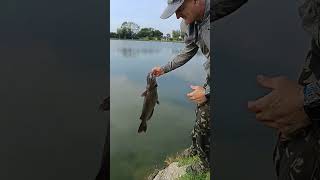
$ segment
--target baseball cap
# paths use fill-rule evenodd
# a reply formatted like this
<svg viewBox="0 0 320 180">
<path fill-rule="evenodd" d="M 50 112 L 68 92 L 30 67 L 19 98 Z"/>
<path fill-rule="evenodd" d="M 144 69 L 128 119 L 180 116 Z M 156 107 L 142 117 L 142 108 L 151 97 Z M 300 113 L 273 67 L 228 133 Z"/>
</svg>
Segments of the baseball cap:
<svg viewBox="0 0 320 180">
<path fill-rule="evenodd" d="M 183 4 L 184 0 L 168 0 L 167 4 L 168 2 L 168 4 L 167 8 L 166 8 L 160 17 L 160 18 L 165 19 L 169 18 L 170 16 L 174 14 L 177 9 Z"/>
</svg>

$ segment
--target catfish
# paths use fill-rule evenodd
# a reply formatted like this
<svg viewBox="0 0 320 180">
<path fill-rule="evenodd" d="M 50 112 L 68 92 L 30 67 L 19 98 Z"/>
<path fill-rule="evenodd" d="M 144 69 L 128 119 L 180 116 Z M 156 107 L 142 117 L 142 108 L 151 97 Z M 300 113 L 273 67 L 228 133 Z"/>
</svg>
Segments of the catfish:
<svg viewBox="0 0 320 180">
<path fill-rule="evenodd" d="M 141 96 L 144 97 L 144 101 L 141 115 L 140 117 L 141 123 L 138 130 L 138 133 L 145 132 L 146 132 L 147 128 L 147 121 L 152 117 L 154 110 L 156 104 L 159 104 L 158 97 L 157 89 L 158 85 L 156 81 L 156 77 L 150 73 L 148 73 L 147 78 L 147 84 L 146 89 L 142 94 Z"/>
</svg>

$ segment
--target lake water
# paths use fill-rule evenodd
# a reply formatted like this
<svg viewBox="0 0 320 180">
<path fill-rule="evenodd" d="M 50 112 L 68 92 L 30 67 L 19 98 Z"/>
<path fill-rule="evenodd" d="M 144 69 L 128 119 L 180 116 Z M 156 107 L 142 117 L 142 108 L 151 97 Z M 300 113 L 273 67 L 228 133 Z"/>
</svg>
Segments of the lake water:
<svg viewBox="0 0 320 180">
<path fill-rule="evenodd" d="M 172 155 L 190 146 L 191 142 L 190 134 L 195 120 L 194 107 L 196 106 L 187 99 L 186 94 L 191 91 L 190 85 L 203 85 L 205 78 L 205 73 L 202 65 L 205 61 L 205 57 L 200 52 L 186 64 L 180 68 L 176 70 L 164 75 L 157 79 L 158 85 L 158 92 L 160 104 L 155 107 L 154 113 L 151 119 L 148 123 L 148 128 L 146 133 L 138 134 L 137 130 L 141 121 L 139 119 L 141 112 L 144 98 L 139 95 L 145 90 L 147 73 L 155 66 L 164 65 L 184 47 L 183 43 L 135 41 L 111 40 L 110 49 L 110 88 L 111 102 L 110 121 L 111 178 L 113 180 L 141 180 L 153 170 L 155 166 L 161 166 L 168 155 Z"/>
</svg>

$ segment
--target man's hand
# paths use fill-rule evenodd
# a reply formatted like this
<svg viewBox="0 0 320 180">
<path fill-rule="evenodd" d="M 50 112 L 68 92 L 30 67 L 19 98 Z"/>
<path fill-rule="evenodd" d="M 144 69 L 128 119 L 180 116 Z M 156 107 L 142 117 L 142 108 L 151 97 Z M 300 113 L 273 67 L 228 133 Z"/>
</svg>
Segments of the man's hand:
<svg viewBox="0 0 320 180">
<path fill-rule="evenodd" d="M 187 95 L 191 101 L 192 101 L 198 104 L 201 104 L 207 101 L 207 99 L 205 95 L 205 89 L 201 86 L 194 86 L 192 85 L 190 86 L 193 91 L 187 94 Z"/>
<path fill-rule="evenodd" d="M 152 67 L 151 74 L 156 76 L 157 77 L 158 77 L 164 74 L 164 70 L 160 67 L 154 67 L 153 69 Z"/>
<path fill-rule="evenodd" d="M 265 125 L 276 129 L 281 132 L 284 136 L 288 135 L 296 130 L 304 127 L 310 124 L 310 122 L 307 116 L 304 111 L 303 106 L 304 98 L 303 91 L 303 87 L 293 81 L 288 80 L 286 77 L 277 77 L 271 78 L 260 75 L 256 77 L 258 82 L 262 87 L 268 88 L 272 90 L 269 94 L 255 101 L 248 101 L 248 109 L 256 114 L 256 119 L 261 122 Z"/>
</svg>

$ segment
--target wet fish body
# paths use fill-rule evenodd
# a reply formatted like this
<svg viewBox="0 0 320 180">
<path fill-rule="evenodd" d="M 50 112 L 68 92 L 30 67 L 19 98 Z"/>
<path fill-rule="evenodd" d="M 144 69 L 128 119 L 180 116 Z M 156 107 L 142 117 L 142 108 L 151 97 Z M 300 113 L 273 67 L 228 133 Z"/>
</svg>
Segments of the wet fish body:
<svg viewBox="0 0 320 180">
<path fill-rule="evenodd" d="M 147 128 L 147 121 L 152 117 L 155 105 L 158 104 L 159 104 L 158 98 L 157 87 L 156 77 L 153 76 L 149 73 L 147 77 L 147 85 L 146 90 L 140 95 L 144 97 L 144 101 L 141 115 L 140 117 L 141 123 L 138 130 L 138 133 L 145 132 L 146 132 Z"/>
</svg>

